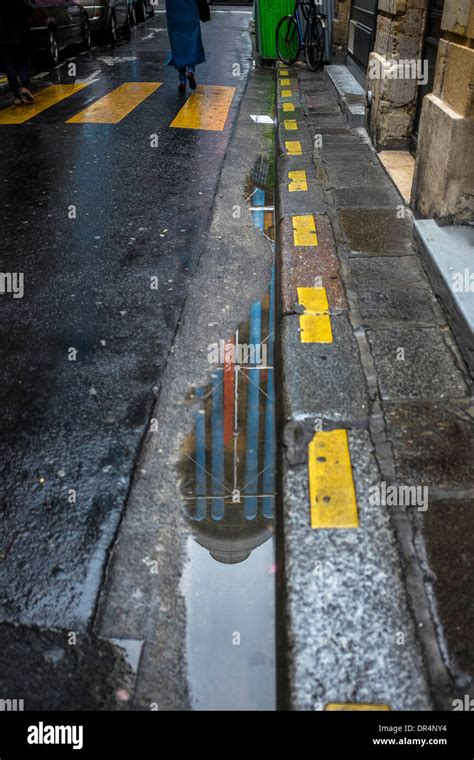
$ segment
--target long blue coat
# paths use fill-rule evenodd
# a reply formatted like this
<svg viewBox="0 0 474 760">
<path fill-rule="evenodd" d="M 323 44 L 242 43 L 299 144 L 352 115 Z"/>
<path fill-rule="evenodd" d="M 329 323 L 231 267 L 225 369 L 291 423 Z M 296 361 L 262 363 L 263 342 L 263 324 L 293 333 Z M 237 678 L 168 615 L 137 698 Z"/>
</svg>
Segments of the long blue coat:
<svg viewBox="0 0 474 760">
<path fill-rule="evenodd" d="M 195 65 L 205 61 L 205 55 L 202 42 L 199 15 L 196 0 L 166 0 L 167 27 L 172 51 L 168 64 L 180 68 Z"/>
</svg>

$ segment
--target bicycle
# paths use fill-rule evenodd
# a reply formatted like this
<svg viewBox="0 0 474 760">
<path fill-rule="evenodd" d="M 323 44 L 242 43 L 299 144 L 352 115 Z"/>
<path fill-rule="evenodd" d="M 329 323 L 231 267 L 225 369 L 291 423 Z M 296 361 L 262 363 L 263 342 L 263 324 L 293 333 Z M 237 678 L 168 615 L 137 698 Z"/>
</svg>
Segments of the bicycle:
<svg viewBox="0 0 474 760">
<path fill-rule="evenodd" d="M 321 64 L 324 56 L 325 38 L 325 21 L 326 15 L 319 13 L 317 0 L 295 0 L 295 8 L 293 14 L 280 19 L 276 29 L 276 48 L 280 60 L 287 65 L 291 65 L 296 62 L 303 50 L 308 69 L 315 71 Z M 300 6 L 306 25 L 304 31 L 298 10 Z"/>
</svg>

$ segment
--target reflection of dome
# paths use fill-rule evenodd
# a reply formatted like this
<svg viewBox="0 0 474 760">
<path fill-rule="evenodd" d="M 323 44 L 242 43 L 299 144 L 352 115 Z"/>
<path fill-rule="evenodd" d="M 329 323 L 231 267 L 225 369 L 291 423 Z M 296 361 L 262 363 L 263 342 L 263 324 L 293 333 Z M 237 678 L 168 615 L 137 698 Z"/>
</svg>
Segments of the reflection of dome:
<svg viewBox="0 0 474 760">
<path fill-rule="evenodd" d="M 270 538 L 273 532 L 272 521 L 259 514 L 253 521 L 247 521 L 243 515 L 242 504 L 228 504 L 226 508 L 224 519 L 218 522 L 208 519 L 197 522 L 193 520 L 193 529 L 195 540 L 202 546 L 207 549 L 215 560 L 227 564 L 235 564 L 246 560 L 252 551 Z"/>
</svg>

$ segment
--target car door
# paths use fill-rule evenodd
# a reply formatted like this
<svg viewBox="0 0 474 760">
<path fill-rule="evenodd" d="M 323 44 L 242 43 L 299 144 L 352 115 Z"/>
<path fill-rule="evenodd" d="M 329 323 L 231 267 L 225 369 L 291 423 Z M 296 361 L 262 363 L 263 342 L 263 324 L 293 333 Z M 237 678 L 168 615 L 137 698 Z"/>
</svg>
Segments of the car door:
<svg viewBox="0 0 474 760">
<path fill-rule="evenodd" d="M 70 20 L 67 8 L 65 4 L 64 0 L 39 0 L 36 3 L 37 8 L 41 6 L 47 13 L 48 19 L 48 25 L 54 24 L 57 34 L 58 45 L 60 50 L 69 44 L 70 26 Z"/>
<path fill-rule="evenodd" d="M 126 24 L 128 15 L 128 0 L 109 0 L 109 4 L 110 8 L 114 10 L 115 15 L 118 29 L 122 28 Z"/>
<path fill-rule="evenodd" d="M 81 22 L 82 16 L 82 10 L 80 4 L 75 0 L 64 0 L 68 16 L 68 44 L 76 44 L 80 42 L 82 38 Z"/>
</svg>

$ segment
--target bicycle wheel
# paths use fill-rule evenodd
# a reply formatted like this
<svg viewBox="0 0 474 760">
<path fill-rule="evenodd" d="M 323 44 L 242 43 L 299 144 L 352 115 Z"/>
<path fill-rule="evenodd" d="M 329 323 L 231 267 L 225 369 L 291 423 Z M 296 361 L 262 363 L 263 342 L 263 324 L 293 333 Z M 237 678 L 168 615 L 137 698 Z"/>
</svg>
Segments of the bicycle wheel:
<svg viewBox="0 0 474 760">
<path fill-rule="evenodd" d="M 310 17 L 307 23 L 305 34 L 305 57 L 307 65 L 310 70 L 315 71 L 321 64 L 323 60 L 325 43 L 325 38 L 323 25 L 319 16 L 314 13 Z"/>
<path fill-rule="evenodd" d="M 283 63 L 290 65 L 294 63 L 298 58 L 300 50 L 300 45 L 297 21 L 293 16 L 288 16 L 280 19 L 276 29 L 276 47 L 278 56 Z"/>
</svg>

